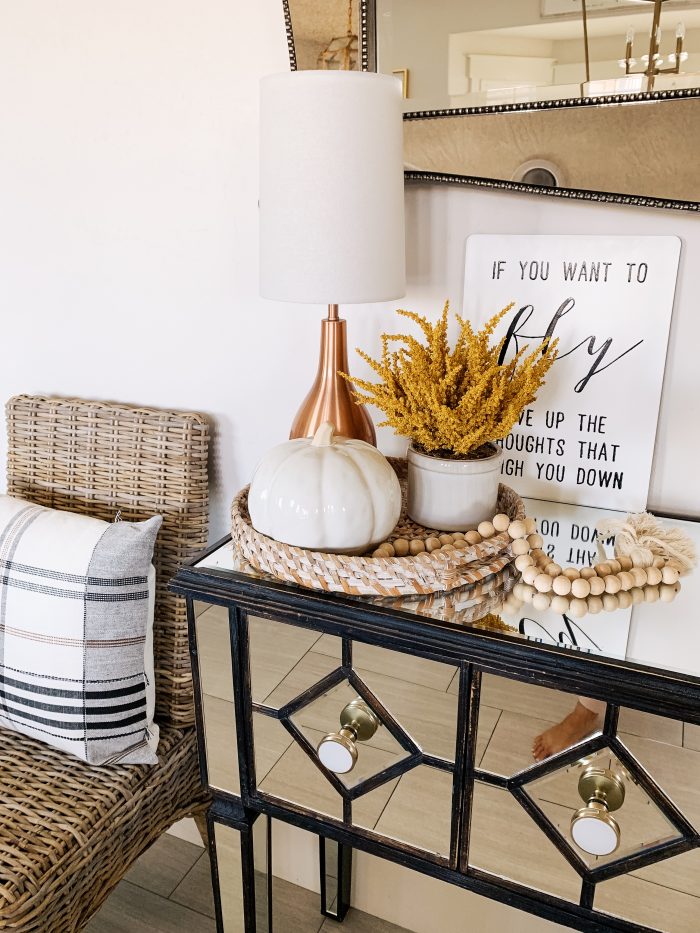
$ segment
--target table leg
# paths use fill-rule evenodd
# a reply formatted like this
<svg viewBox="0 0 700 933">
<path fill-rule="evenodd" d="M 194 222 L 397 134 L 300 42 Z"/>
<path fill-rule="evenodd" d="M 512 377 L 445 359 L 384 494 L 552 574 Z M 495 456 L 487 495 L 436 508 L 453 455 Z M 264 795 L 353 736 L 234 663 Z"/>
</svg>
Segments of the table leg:
<svg viewBox="0 0 700 933">
<path fill-rule="evenodd" d="M 321 914 L 340 922 L 344 919 L 350 906 L 352 875 L 352 848 L 319 835 L 320 886 L 321 890 Z"/>
<path fill-rule="evenodd" d="M 257 838 L 254 843 L 253 820 L 248 824 L 235 827 L 209 820 L 209 841 L 217 933 L 272 933 L 271 842 L 270 818 L 264 817 L 260 824 L 265 834 L 254 833 Z M 255 870 L 255 854 L 262 844 L 264 851 L 262 861 L 258 850 L 258 866 L 265 864 L 265 870 Z"/>
</svg>

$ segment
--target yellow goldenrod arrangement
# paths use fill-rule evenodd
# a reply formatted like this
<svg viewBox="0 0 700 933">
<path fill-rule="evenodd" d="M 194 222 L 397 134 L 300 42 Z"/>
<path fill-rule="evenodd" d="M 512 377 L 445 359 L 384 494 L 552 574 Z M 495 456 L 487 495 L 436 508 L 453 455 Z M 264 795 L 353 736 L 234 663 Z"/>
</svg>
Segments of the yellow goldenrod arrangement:
<svg viewBox="0 0 700 933">
<path fill-rule="evenodd" d="M 493 316 L 481 330 L 475 331 L 470 322 L 457 315 L 460 332 L 454 348 L 450 349 L 447 338 L 449 302 L 445 302 L 441 317 L 434 325 L 414 312 L 399 309 L 398 314 L 418 323 L 425 337 L 424 344 L 409 334 L 382 335 L 382 357 L 377 361 L 358 349 L 359 354 L 382 380 L 379 384 L 354 378 L 356 400 L 375 405 L 387 415 L 381 426 L 391 426 L 398 434 L 411 438 L 415 446 L 427 453 L 463 458 L 478 456 L 481 446 L 508 436 L 525 407 L 533 402 L 556 355 L 556 341 L 540 343 L 528 356 L 526 345 L 508 362 L 498 363 L 503 340 L 492 346 L 491 338 L 499 322 L 512 309 L 513 303 Z M 399 349 L 390 349 L 393 342 L 403 343 Z"/>
</svg>

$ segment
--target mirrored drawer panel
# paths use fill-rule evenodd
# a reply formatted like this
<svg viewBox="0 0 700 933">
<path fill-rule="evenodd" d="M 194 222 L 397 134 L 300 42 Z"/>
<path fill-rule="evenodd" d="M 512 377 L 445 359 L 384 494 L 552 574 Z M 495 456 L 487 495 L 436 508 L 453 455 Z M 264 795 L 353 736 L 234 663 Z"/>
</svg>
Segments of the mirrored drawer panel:
<svg viewBox="0 0 700 933">
<path fill-rule="evenodd" d="M 700 929 L 700 849 L 694 848 L 700 827 L 700 748 L 698 727 L 639 711 L 621 708 L 618 717 L 605 722 L 606 706 L 581 696 L 486 674 L 482 679 L 469 857 L 469 865 L 541 892 L 578 903 L 584 895 L 584 877 L 596 885 L 589 893 L 595 909 L 657 930 L 680 933 Z"/>
<path fill-rule="evenodd" d="M 443 859 L 449 858 L 452 786 L 457 730 L 457 695 L 449 689 L 457 674 L 456 667 L 355 641 L 346 648 L 352 663 L 343 669 L 343 641 L 333 635 L 319 635 L 281 623 L 251 619 L 250 660 L 254 698 L 254 737 L 258 790 L 311 811 L 378 833 Z M 279 757 L 271 766 L 273 750 Z"/>
<path fill-rule="evenodd" d="M 201 705 L 207 760 L 208 780 L 211 787 L 236 795 L 240 794 L 240 784 L 237 751 L 236 724 L 234 712 L 232 667 L 228 612 L 226 608 L 201 602 L 195 602 L 196 637 L 199 660 Z"/>
</svg>

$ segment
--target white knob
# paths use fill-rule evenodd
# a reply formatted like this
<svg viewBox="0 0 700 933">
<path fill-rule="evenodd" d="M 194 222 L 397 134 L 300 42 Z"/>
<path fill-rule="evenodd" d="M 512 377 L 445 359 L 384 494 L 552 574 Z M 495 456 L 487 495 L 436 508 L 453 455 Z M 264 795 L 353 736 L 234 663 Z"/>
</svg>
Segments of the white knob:
<svg viewBox="0 0 700 933">
<path fill-rule="evenodd" d="M 578 792 L 587 805 L 576 811 L 572 817 L 570 830 L 572 838 L 576 845 L 584 851 L 595 856 L 607 856 L 616 851 L 620 843 L 621 833 L 619 825 L 610 813 L 623 805 L 625 797 L 625 786 L 621 775 L 617 772 L 592 765 L 586 768 L 581 775 L 578 782 Z"/>
<path fill-rule="evenodd" d="M 332 772 L 340 774 L 344 774 L 349 772 L 353 769 L 357 755 L 354 756 L 346 744 L 339 741 L 335 741 L 333 737 L 328 736 L 318 745 L 318 753 L 321 763 Z"/>
<path fill-rule="evenodd" d="M 345 774 L 353 769 L 358 758 L 357 742 L 367 741 L 373 736 L 379 726 L 379 720 L 374 712 L 361 697 L 357 697 L 345 706 L 340 715 L 341 728 L 339 732 L 327 734 L 320 742 L 317 748 L 319 759 L 326 768 L 337 774 Z"/>
<path fill-rule="evenodd" d="M 619 844 L 620 833 L 615 822 L 611 816 L 604 820 L 593 810 L 590 815 L 581 816 L 572 824 L 571 831 L 574 842 L 584 851 L 595 856 L 606 856 L 615 852 Z"/>
</svg>

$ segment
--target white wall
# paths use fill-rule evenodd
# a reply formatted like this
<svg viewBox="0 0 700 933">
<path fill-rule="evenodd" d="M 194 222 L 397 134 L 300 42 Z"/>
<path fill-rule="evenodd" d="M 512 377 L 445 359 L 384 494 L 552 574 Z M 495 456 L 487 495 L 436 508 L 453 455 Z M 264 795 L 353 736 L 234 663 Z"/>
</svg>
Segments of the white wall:
<svg viewBox="0 0 700 933">
<path fill-rule="evenodd" d="M 260 75 L 287 67 L 280 0 L 148 0 L 63 0 L 24 0 L 0 6 L 0 299 L 2 355 L 0 400 L 20 392 L 72 395 L 198 409 L 208 413 L 216 423 L 211 535 L 224 534 L 231 495 L 248 480 L 259 454 L 282 438 L 314 372 L 320 309 L 278 305 L 257 296 L 257 84 Z M 557 233 L 674 233 L 684 238 L 684 249 L 651 499 L 654 506 L 700 515 L 699 458 L 696 406 L 700 227 L 691 215 L 600 206 L 466 189 L 412 188 L 407 193 L 410 291 L 404 305 L 436 315 L 448 294 L 460 306 L 464 239 L 470 232 Z M 373 349 L 380 329 L 393 326 L 387 307 L 348 309 L 354 343 Z M 491 905 L 482 930 L 546 928 L 544 924 L 509 913 L 508 927 Z M 387 452 L 400 452 L 404 443 L 380 431 L 380 443 Z M 358 884 L 362 905 L 392 912 L 386 897 L 371 902 Z M 407 875 L 406 898 L 420 886 Z M 417 929 L 431 930 L 429 908 Z M 0 464 L 5 462 L 5 437 L 0 432 Z M 454 931 L 463 929 L 455 906 Z"/>
<path fill-rule="evenodd" d="M 177 0 L 66 0 L 58 6 L 48 0 L 25 0 L 0 6 L 0 301 L 4 358 L 0 373 L 0 399 L 17 392 L 45 392 L 205 410 L 217 420 L 213 532 L 225 532 L 230 494 L 247 480 L 258 453 L 279 440 L 309 379 L 319 311 L 272 305 L 257 297 L 257 90 L 259 74 L 288 67 L 280 3 Z M 4 463 L 4 435 L 0 443 L 0 460 Z"/>
<path fill-rule="evenodd" d="M 700 337 L 700 321 L 697 314 L 697 296 L 700 292 L 700 224 L 697 215 L 581 202 L 539 196 L 511 195 L 495 191 L 420 186 L 407 191 L 408 254 L 411 273 L 410 306 L 436 312 L 448 294 L 458 309 L 461 305 L 465 239 L 469 233 L 596 234 L 663 234 L 680 236 L 683 244 L 672 325 L 649 501 L 650 508 L 696 516 L 700 515 L 700 482 L 697 465 L 700 460 L 700 437 L 696 409 L 700 378 L 697 359 L 697 342 Z"/>
<path fill-rule="evenodd" d="M 282 439 L 314 372 L 320 309 L 262 301 L 257 294 L 257 85 L 260 74 L 286 68 L 286 46 L 278 0 L 195 3 L 190 0 L 123 1 L 69 0 L 58 9 L 48 0 L 27 0 L 3 6 L 0 18 L 0 278 L 4 359 L 0 372 L 0 400 L 18 392 L 44 392 L 204 410 L 216 420 L 212 535 L 225 533 L 231 494 L 247 481 L 260 453 Z M 407 194 L 410 290 L 404 304 L 434 314 L 448 295 L 460 306 L 464 238 L 471 232 L 675 233 L 684 238 L 684 250 L 651 499 L 652 506 L 700 515 L 700 488 L 696 477 L 700 438 L 692 429 L 693 399 L 697 392 L 695 296 L 700 294 L 700 265 L 692 260 L 700 246 L 700 228 L 695 216 L 455 188 L 410 188 Z M 388 305 L 347 308 L 353 343 L 372 348 L 381 329 L 393 326 Z M 403 443 L 380 433 L 385 449 L 400 451 Z M 0 463 L 5 464 L 5 438 L 0 433 Z"/>
</svg>

